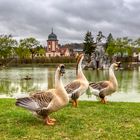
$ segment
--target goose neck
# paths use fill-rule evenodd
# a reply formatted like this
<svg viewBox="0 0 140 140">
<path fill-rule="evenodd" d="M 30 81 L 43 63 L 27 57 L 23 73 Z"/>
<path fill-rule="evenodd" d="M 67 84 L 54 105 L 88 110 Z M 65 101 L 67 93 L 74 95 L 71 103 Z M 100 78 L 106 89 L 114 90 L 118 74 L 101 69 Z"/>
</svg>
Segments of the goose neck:
<svg viewBox="0 0 140 140">
<path fill-rule="evenodd" d="M 57 89 L 63 87 L 63 85 L 60 74 L 58 68 L 55 73 L 55 89 Z"/>
<path fill-rule="evenodd" d="M 109 69 L 109 79 L 114 85 L 115 86 L 119 85 L 118 84 L 116 77 L 114 73 L 114 69 L 112 65 Z"/>
<path fill-rule="evenodd" d="M 61 101 L 62 99 L 64 103 L 68 103 L 69 98 L 67 93 L 62 82 L 61 75 L 60 77 L 59 69 L 57 69 L 55 75 L 55 85 L 56 93 L 60 98 L 61 96 Z"/>
<path fill-rule="evenodd" d="M 84 74 L 83 73 L 81 65 L 82 65 L 82 60 L 83 60 L 82 58 L 77 66 L 77 77 L 78 79 L 82 79 L 86 81 L 87 81 L 87 80 Z"/>
</svg>

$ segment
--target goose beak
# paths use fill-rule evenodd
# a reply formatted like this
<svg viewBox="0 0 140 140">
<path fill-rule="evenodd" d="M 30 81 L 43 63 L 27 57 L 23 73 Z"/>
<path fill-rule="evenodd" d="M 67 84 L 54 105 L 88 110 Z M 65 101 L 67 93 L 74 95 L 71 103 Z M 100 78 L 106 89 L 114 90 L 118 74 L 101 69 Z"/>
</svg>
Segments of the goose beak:
<svg viewBox="0 0 140 140">
<path fill-rule="evenodd" d="M 117 67 L 120 68 L 121 64 L 121 62 L 117 62 Z"/>
<path fill-rule="evenodd" d="M 121 62 L 116 62 L 116 68 L 114 69 L 118 70 L 120 68 L 121 64 Z"/>
<path fill-rule="evenodd" d="M 62 77 L 64 73 L 65 75 L 65 68 L 63 64 L 60 68 L 60 74 Z"/>
</svg>

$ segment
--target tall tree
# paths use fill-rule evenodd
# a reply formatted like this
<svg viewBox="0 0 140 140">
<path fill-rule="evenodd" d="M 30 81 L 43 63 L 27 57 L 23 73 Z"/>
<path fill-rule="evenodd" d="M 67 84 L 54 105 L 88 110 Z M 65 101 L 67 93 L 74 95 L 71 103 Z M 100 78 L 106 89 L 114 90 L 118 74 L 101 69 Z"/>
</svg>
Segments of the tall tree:
<svg viewBox="0 0 140 140">
<path fill-rule="evenodd" d="M 28 48 L 25 47 L 20 44 L 19 45 L 19 46 L 14 48 L 14 50 L 17 56 L 21 59 L 28 58 L 30 56 L 30 52 Z"/>
<path fill-rule="evenodd" d="M 132 42 L 131 44 L 132 40 L 130 39 L 127 38 L 129 37 L 124 37 L 122 38 L 117 38 L 115 42 L 116 53 L 117 53 L 118 55 L 119 53 L 122 58 L 125 54 L 130 56 L 132 53 L 132 44 L 131 46 Z"/>
<path fill-rule="evenodd" d="M 35 39 L 36 38 L 31 37 L 29 38 L 28 38 L 20 40 L 20 45 L 25 47 L 28 48 L 31 54 L 31 55 L 32 60 L 37 53 L 41 47 L 40 42 Z"/>
<path fill-rule="evenodd" d="M 44 57 L 45 55 L 45 48 L 41 47 L 40 46 L 38 53 L 39 55 L 40 53 L 40 56 Z"/>
<path fill-rule="evenodd" d="M 86 54 L 90 56 L 91 56 L 91 53 L 94 52 L 94 51 L 96 47 L 96 46 L 93 39 L 92 33 L 88 31 L 85 36 L 84 42 L 84 46 L 83 50 L 85 53 Z"/>
<path fill-rule="evenodd" d="M 110 32 L 106 40 L 105 51 L 106 51 L 112 41 L 114 41 L 114 39 L 111 33 Z"/>
<path fill-rule="evenodd" d="M 134 45 L 137 45 L 135 46 L 140 47 L 140 38 L 139 38 L 134 41 Z"/>
<path fill-rule="evenodd" d="M 113 38 L 112 34 L 110 33 L 107 38 L 106 45 L 105 44 L 105 49 L 106 53 L 110 56 L 108 57 L 112 57 L 115 53 L 115 40 Z"/>
<path fill-rule="evenodd" d="M 18 42 L 14 39 L 13 39 L 11 35 L 0 35 L 0 57 L 3 58 L 11 57 L 12 55 L 12 48 L 15 47 L 16 47 L 17 43 Z"/>
</svg>

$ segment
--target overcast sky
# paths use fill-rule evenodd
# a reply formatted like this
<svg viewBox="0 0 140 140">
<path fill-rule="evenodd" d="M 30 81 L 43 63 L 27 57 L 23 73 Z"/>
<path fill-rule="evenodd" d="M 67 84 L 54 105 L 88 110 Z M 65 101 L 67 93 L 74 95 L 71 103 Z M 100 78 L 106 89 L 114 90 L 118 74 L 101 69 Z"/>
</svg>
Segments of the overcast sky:
<svg viewBox="0 0 140 140">
<path fill-rule="evenodd" d="M 119 37 L 128 36 L 134 38 L 140 37 L 140 0 L 0 0 L 0 34 L 11 34 L 17 38 L 21 38 L 33 36 L 41 40 L 47 40 L 48 35 L 51 31 L 53 26 L 54 32 L 57 36 L 60 43 L 83 42 L 84 36 L 87 31 L 92 31 L 93 36 L 97 35 L 98 31 L 102 31 L 104 35 L 108 35 L 111 31 L 114 37 Z"/>
</svg>

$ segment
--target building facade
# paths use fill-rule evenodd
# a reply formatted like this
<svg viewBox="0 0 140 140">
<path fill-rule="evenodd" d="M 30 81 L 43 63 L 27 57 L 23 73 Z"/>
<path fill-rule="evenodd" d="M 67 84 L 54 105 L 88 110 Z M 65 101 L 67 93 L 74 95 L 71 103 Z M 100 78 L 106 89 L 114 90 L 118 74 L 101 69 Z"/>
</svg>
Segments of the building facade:
<svg viewBox="0 0 140 140">
<path fill-rule="evenodd" d="M 56 34 L 53 33 L 53 29 L 51 33 L 52 34 L 49 34 L 47 42 L 46 53 L 46 57 L 50 57 L 63 56 L 70 56 L 70 52 L 68 48 L 64 47 L 60 47 L 59 42 L 58 44 L 58 40 Z"/>
<path fill-rule="evenodd" d="M 60 49 L 60 48 L 58 44 L 57 36 L 53 33 L 53 30 L 51 34 L 49 34 L 47 42 L 46 55 L 46 57 L 52 57 L 61 56 Z"/>
</svg>

